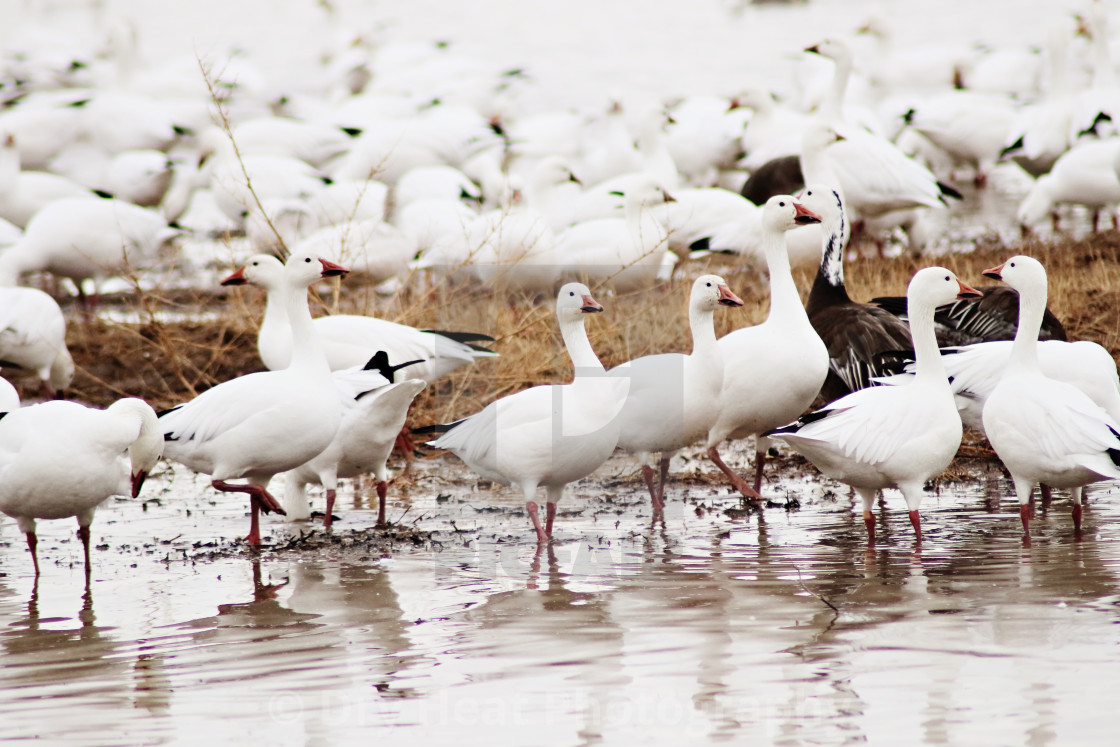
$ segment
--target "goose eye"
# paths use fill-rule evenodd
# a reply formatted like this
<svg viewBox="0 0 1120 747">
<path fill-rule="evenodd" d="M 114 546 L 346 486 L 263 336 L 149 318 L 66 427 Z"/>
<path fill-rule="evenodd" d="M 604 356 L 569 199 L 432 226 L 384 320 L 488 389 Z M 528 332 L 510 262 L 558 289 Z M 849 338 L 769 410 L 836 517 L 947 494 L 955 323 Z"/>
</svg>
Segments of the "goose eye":
<svg viewBox="0 0 1120 747">
<path fill-rule="evenodd" d="M 780 202 L 779 205 L 781 207 L 785 207 L 786 203 L 783 201 L 784 202 Z"/>
<path fill-rule="evenodd" d="M 1008 266 L 1013 267 L 1015 267 L 1015 263 L 1013 262 Z"/>
<path fill-rule="evenodd" d="M 307 257 L 305 257 L 305 263 L 310 263 L 312 262 L 311 258 Z"/>
<path fill-rule="evenodd" d="M 706 283 L 707 287 L 711 287 L 711 282 Z"/>
<path fill-rule="evenodd" d="M 570 292 L 570 296 L 574 297 L 574 292 Z"/>
<path fill-rule="evenodd" d="M 950 276 L 945 276 L 945 281 L 948 282 L 951 280 Z"/>
</svg>

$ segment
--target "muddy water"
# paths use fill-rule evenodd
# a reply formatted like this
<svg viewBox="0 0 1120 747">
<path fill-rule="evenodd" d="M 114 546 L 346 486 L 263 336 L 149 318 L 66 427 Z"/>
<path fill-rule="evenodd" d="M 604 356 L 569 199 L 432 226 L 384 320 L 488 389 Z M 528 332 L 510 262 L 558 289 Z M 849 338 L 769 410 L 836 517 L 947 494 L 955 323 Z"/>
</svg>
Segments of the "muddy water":
<svg viewBox="0 0 1120 747">
<path fill-rule="evenodd" d="M 723 489 L 707 480 L 700 460 L 683 461 L 664 522 L 654 523 L 627 460 L 613 461 L 564 501 L 553 548 L 538 551 L 513 493 L 474 485 L 462 471 L 438 460 L 421 464 L 395 487 L 390 516 L 432 532 L 431 542 L 383 555 L 358 543 L 307 550 L 276 550 L 311 527 L 266 519 L 266 549 L 254 554 L 230 541 L 248 529 L 243 501 L 215 495 L 183 471 L 159 477 L 145 501 L 115 500 L 105 505 L 94 524 L 94 580 L 86 589 L 71 522 L 41 522 L 42 577 L 36 586 L 22 538 L 11 521 L 0 528 L 0 740 L 31 736 L 101 743 L 179 743 L 241 736 L 278 744 L 334 744 L 372 735 L 386 744 L 685 744 L 752 739 L 788 744 L 873 740 L 892 744 L 1073 743 L 1105 739 L 1120 674 L 1120 503 L 1115 488 L 1099 487 L 1090 498 L 1084 537 L 1075 542 L 1065 501 L 1039 507 L 1032 542 L 1023 543 L 1013 502 L 997 498 L 1009 486 L 993 477 L 945 487 L 923 503 L 927 539 L 917 548 L 898 496 L 888 496 L 877 545 L 870 549 L 848 493 L 813 476 L 789 474 L 771 492 L 781 502 L 794 497 L 801 507 L 743 515 Z M 338 532 L 370 527 L 376 515 L 358 492 L 340 499 Z"/>
</svg>

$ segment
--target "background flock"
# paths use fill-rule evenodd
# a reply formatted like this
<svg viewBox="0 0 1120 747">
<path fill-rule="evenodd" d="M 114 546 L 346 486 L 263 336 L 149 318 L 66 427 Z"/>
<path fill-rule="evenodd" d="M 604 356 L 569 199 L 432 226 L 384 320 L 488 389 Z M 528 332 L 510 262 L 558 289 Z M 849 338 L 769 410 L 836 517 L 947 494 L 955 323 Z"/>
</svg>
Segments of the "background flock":
<svg viewBox="0 0 1120 747">
<path fill-rule="evenodd" d="M 306 290 L 338 275 L 387 295 L 455 287 L 463 304 L 475 294 L 503 293 L 511 306 L 552 304 L 575 375 L 569 382 L 540 382 L 424 432 L 482 477 L 521 489 L 538 541 L 549 540 L 563 486 L 592 473 L 619 449 L 637 458 L 655 512 L 664 506 L 674 453 L 699 445 L 744 500 L 759 500 L 770 443 L 785 443 L 861 495 L 869 536 L 874 539 L 873 499 L 881 488 L 901 488 L 919 541 L 922 487 L 950 464 L 965 424 L 983 431 L 1011 474 L 1027 533 L 1033 485 L 1072 489 L 1074 527 L 1080 531 L 1083 485 L 1120 476 L 1120 396 L 1113 356 L 1097 343 L 1067 340 L 1061 321 L 1048 311 L 1045 267 L 1020 255 L 985 273 L 1006 283 L 986 286 L 937 267 L 921 270 L 896 298 L 851 299 L 844 285 L 846 254 L 946 251 L 946 213 L 1009 183 L 1017 188 L 1015 222 L 1023 232 L 1116 227 L 1120 190 L 1120 94 L 1107 4 L 1094 0 L 1072 15 L 1057 11 L 1042 50 L 943 43 L 899 50 L 888 22 L 874 17 L 788 54 L 797 61 L 789 78 L 759 70 L 736 90 L 660 100 L 623 94 L 590 107 L 552 107 L 529 69 L 500 69 L 442 43 L 390 43 L 357 29 L 343 30 L 302 85 L 291 90 L 240 58 L 143 65 L 137 27 L 96 14 L 86 33 L 52 40 L 50 14 L 0 61 L 0 367 L 24 369 L 22 394 L 0 382 L 0 510 L 17 519 L 35 558 L 35 519 L 77 517 L 87 556 L 93 511 L 108 495 L 136 495 L 161 456 L 210 477 L 215 490 L 249 495 L 252 545 L 260 543 L 260 512 L 309 517 L 307 485 L 323 486 L 329 527 L 339 479 L 373 474 L 384 523 L 390 451 L 414 447 L 406 425 L 412 400 L 438 378 L 502 354 L 487 328 L 429 331 L 358 313 L 312 317 Z M 264 369 L 232 379 L 158 415 L 136 392 L 103 411 L 62 400 L 75 374 L 67 332 L 104 314 L 99 297 L 160 287 L 209 287 L 257 285 L 268 293 L 257 346 Z M 692 288 L 685 313 L 692 347 L 603 366 L 584 329 L 604 307 L 670 283 Z M 752 267 L 769 279 L 770 316 L 717 337 L 714 318 L 743 304 L 718 269 Z M 754 480 L 741 476 L 719 456 L 722 443 L 755 437 Z M 813 288 L 797 288 L 793 269 L 818 267 Z M 267 488 L 278 474 L 286 475 L 280 501 Z M 546 516 L 538 517 L 537 489 L 546 490 Z"/>
</svg>

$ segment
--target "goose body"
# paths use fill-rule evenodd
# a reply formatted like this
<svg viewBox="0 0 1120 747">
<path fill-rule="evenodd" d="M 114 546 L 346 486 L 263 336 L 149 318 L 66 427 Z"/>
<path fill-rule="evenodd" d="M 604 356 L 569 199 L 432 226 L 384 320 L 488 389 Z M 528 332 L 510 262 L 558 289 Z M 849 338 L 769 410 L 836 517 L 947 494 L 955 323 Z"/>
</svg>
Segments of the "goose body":
<svg viewBox="0 0 1120 747">
<path fill-rule="evenodd" d="M 31 219 L 21 239 L 0 255 L 0 285 L 15 285 L 22 274 L 38 271 L 46 271 L 72 280 L 82 295 L 82 281 L 92 279 L 95 293 L 106 278 L 136 270 L 153 262 L 162 243 L 178 234 L 157 212 L 121 201 L 110 199 L 72 199 L 54 201 L 42 209 Z"/>
<path fill-rule="evenodd" d="M 940 358 L 933 329 L 934 308 L 959 296 L 975 292 L 945 268 L 933 267 L 916 272 L 908 288 L 910 326 L 919 370 L 912 383 L 905 387 L 875 387 L 858 390 L 789 425 L 770 431 L 769 437 L 788 443 L 828 476 L 852 486 L 861 497 L 865 524 L 872 542 L 874 538 L 874 521 L 871 509 L 878 491 L 889 486 L 902 490 L 916 535 L 921 540 L 919 509 L 926 481 L 942 472 L 954 458 L 961 442 L 962 426 Z"/>
<path fill-rule="evenodd" d="M 1036 484 L 1072 489 L 1074 528 L 1080 532 L 1082 493 L 1085 485 L 1108 479 L 1120 479 L 1120 422 L 1076 386 L 1049 377 L 1040 369 L 1037 338 L 1047 294 L 1046 270 L 1037 260 L 1019 254 L 984 275 L 1003 280 L 1020 292 L 1020 319 L 1017 333 L 1003 375 L 984 403 L 982 417 L 985 432 L 993 448 L 1010 473 L 1018 499 L 1024 532 L 1029 535 L 1030 497 Z"/>
<path fill-rule="evenodd" d="M 619 435 L 617 419 L 622 379 L 605 376 L 603 368 L 591 346 L 584 327 L 583 314 L 602 310 L 583 283 L 566 283 L 560 290 L 557 302 L 557 314 L 564 342 L 576 372 L 571 383 L 536 386 L 498 399 L 479 412 L 454 424 L 430 445 L 451 451 L 482 477 L 521 489 L 539 542 L 549 541 L 557 505 L 567 484 L 592 473 L 613 454 Z M 547 521 L 542 527 L 534 495 L 540 485 L 547 491 Z"/>
<path fill-rule="evenodd" d="M 880 373 L 878 357 L 881 353 L 912 349 L 909 327 L 899 318 L 875 305 L 855 302 L 849 298 L 844 282 L 843 257 L 846 245 L 846 224 L 842 200 L 837 189 L 821 185 L 810 185 L 800 197 L 802 204 L 822 217 L 821 230 L 824 237 L 820 264 L 806 306 L 809 321 L 828 349 L 829 359 L 829 373 L 820 391 L 826 403 L 854 391 L 870 386 L 872 377 Z"/>
<path fill-rule="evenodd" d="M 302 466 L 329 446 L 339 427 L 342 411 L 330 370 L 311 321 L 306 289 L 320 278 L 344 274 L 345 269 L 310 254 L 293 254 L 285 266 L 281 294 L 290 325 L 292 339 L 290 364 L 282 370 L 253 373 L 221 383 L 186 403 L 160 414 L 160 424 L 166 440 L 165 457 L 212 477 L 212 486 L 222 492 L 247 492 L 251 499 L 251 529 L 247 539 L 250 544 L 260 544 L 258 517 L 260 510 L 285 512 L 267 490 L 268 483 L 274 475 Z M 235 484 L 227 481 L 245 477 L 246 484 Z"/>
<path fill-rule="evenodd" d="M 32 216 L 43 207 L 56 200 L 72 198 L 87 199 L 97 199 L 95 193 L 86 187 L 66 177 L 49 172 L 21 170 L 19 150 L 12 135 L 5 136 L 0 130 L 0 217 L 22 228 L 26 227 Z"/>
<path fill-rule="evenodd" d="M 763 209 L 762 226 L 764 251 L 770 274 L 770 313 L 762 324 L 736 330 L 719 339 L 718 344 L 724 367 L 724 377 L 719 400 L 719 414 L 707 437 L 708 456 L 744 496 L 757 498 L 768 441 L 762 434 L 797 417 L 806 410 L 817 396 L 828 372 L 829 360 L 827 349 L 810 323 L 792 276 L 785 240 L 786 233 L 796 227 L 820 222 L 821 218 L 786 194 L 769 198 Z M 728 438 L 744 438 L 756 435 L 756 455 L 754 488 L 723 462 L 718 453 L 718 446 Z"/>
<path fill-rule="evenodd" d="M 70 384 L 75 372 L 75 367 L 65 339 L 66 322 L 58 303 L 49 295 L 37 289 L 20 287 L 0 288 L 0 361 L 0 365 L 12 365 L 35 372 L 42 384 L 42 395 L 49 399 L 55 397 Z"/>
<path fill-rule="evenodd" d="M 662 510 L 664 487 L 670 459 L 676 451 L 703 439 L 718 417 L 723 379 L 723 363 L 715 335 L 713 315 L 718 306 L 741 306 L 742 302 L 718 275 L 703 275 L 694 282 L 690 296 L 689 317 L 693 346 L 690 354 L 672 353 L 640 357 L 612 369 L 608 373 L 625 383 L 625 397 L 620 410 L 618 448 L 638 456 L 655 511 Z M 660 454 L 661 483 L 655 488 L 650 460 L 652 453 Z"/>
<path fill-rule="evenodd" d="M 1084 205 L 1092 211 L 1092 230 L 1097 231 L 1098 215 L 1103 210 L 1116 210 L 1120 203 L 1120 177 L 1115 166 L 1120 160 L 1120 136 L 1101 140 L 1082 143 L 1064 153 L 1056 159 L 1048 173 L 1039 176 L 1020 205 L 1017 214 L 1020 224 L 1027 228 L 1034 228 L 1051 216 L 1060 204 Z M 1117 218 L 1114 212 L 1113 223 L 1115 228 Z"/>
<path fill-rule="evenodd" d="M 163 445 L 154 410 L 142 400 L 128 398 L 117 401 L 104 411 L 67 401 L 53 401 L 16 409 L 0 418 L 0 511 L 16 519 L 28 542 L 37 575 L 39 568 L 36 552 L 35 521 L 76 517 L 84 549 L 87 578 L 89 573 L 90 526 L 97 506 L 112 495 L 136 497 L 147 474 L 161 456 Z"/>
<path fill-rule="evenodd" d="M 555 250 L 563 266 L 562 274 L 587 277 L 596 282 L 606 282 L 620 292 L 652 285 L 661 274 L 668 251 L 668 235 L 650 208 L 667 200 L 665 191 L 651 180 L 643 180 L 629 188 L 624 197 L 624 217 L 590 220 L 578 223 L 556 235 Z"/>
</svg>

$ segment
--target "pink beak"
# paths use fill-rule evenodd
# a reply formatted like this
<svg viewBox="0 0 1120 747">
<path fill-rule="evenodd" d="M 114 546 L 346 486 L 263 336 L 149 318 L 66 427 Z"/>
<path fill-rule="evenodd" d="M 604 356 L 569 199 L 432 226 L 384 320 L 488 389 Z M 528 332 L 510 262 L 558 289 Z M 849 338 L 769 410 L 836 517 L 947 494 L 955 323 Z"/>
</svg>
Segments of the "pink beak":
<svg viewBox="0 0 1120 747">
<path fill-rule="evenodd" d="M 602 312 L 603 308 L 591 295 L 583 295 L 582 298 L 583 305 L 580 310 L 585 313 Z"/>
<path fill-rule="evenodd" d="M 1002 279 L 1002 270 L 1004 265 L 1000 264 L 1002 265 L 992 268 L 983 271 L 983 276 L 986 277 L 999 280 Z"/>
<path fill-rule="evenodd" d="M 349 273 L 349 269 L 321 258 L 319 260 L 322 266 L 323 266 L 322 277 L 344 276 Z"/>
<path fill-rule="evenodd" d="M 718 288 L 720 292 L 719 304 L 725 306 L 738 307 L 743 306 L 743 301 L 737 296 L 725 285 L 719 285 Z"/>
<path fill-rule="evenodd" d="M 133 498 L 137 497 L 147 476 L 146 472 L 142 471 L 131 475 L 131 484 L 132 496 Z"/>
<path fill-rule="evenodd" d="M 802 225 L 817 223 L 821 222 L 821 217 L 815 213 L 809 210 L 799 203 L 795 201 L 793 204 L 795 209 L 795 222 Z"/>
<path fill-rule="evenodd" d="M 957 281 L 960 287 L 960 291 L 958 295 L 958 299 L 980 298 L 982 295 L 978 290 L 962 282 L 958 279 Z"/>
</svg>

